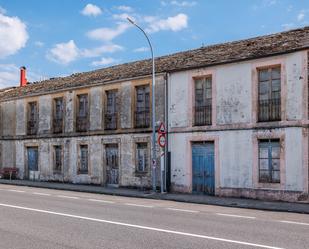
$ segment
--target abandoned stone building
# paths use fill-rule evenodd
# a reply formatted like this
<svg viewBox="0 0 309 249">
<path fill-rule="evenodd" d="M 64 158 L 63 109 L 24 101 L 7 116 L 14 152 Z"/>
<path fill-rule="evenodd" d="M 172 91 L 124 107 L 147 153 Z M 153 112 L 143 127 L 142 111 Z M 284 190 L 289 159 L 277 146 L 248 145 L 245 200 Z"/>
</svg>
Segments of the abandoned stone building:
<svg viewBox="0 0 309 249">
<path fill-rule="evenodd" d="M 309 107 L 308 82 L 309 62 L 309 27 L 240 41 L 209 46 L 156 58 L 156 121 L 164 121 L 168 126 L 166 154 L 166 182 L 171 191 L 226 196 L 239 196 L 253 198 L 295 201 L 308 199 Z M 21 86 L 0 91 L 1 114 L 0 167 L 15 167 L 19 169 L 19 178 L 136 187 L 140 186 L 151 187 L 151 165 L 150 160 L 151 138 L 151 95 L 151 60 L 142 60 L 89 72 L 27 84 L 22 79 Z M 21 79 L 25 73 L 22 67 Z"/>
</svg>

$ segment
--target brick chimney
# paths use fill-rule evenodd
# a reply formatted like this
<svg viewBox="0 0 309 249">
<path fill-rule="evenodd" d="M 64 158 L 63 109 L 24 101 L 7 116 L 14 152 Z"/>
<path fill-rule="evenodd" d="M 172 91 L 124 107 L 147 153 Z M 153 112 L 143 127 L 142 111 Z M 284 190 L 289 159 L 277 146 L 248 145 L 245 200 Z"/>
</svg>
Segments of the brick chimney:
<svg viewBox="0 0 309 249">
<path fill-rule="evenodd" d="M 26 68 L 27 67 L 24 66 L 20 67 L 20 87 L 23 87 L 27 85 L 26 72 Z"/>
</svg>

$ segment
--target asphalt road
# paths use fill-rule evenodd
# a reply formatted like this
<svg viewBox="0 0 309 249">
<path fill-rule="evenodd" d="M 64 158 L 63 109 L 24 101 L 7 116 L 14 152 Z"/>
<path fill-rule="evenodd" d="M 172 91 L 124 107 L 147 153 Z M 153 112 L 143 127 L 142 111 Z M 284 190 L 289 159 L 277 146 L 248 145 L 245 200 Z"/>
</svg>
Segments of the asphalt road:
<svg viewBox="0 0 309 249">
<path fill-rule="evenodd" d="M 4 185 L 0 185 L 0 248 L 7 249 L 41 249 L 76 248 L 80 249 L 107 248 L 118 249 L 129 248 L 208 248 L 212 249 L 235 248 L 309 248 L 309 215 L 241 209 L 204 205 L 181 203 L 169 201 L 141 199 L 64 191 Z"/>
</svg>

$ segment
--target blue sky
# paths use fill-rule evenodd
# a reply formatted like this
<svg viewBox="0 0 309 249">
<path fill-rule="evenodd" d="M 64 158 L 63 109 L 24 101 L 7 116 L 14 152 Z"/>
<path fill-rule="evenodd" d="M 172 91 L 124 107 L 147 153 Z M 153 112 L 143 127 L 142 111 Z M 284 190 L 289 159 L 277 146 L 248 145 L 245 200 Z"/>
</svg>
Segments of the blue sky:
<svg viewBox="0 0 309 249">
<path fill-rule="evenodd" d="M 94 0 L 90 1 L 78 0 L 29 0 L 25 1 L 15 0 L 0 0 L 0 88 L 19 84 L 19 67 L 23 65 L 27 66 L 27 75 L 30 82 L 52 77 L 63 76 L 78 72 L 88 71 L 113 65 L 151 57 L 145 39 L 138 29 L 128 23 L 125 19 L 128 15 L 147 31 L 153 44 L 156 56 L 163 55 L 217 43 L 242 39 L 286 30 L 309 25 L 309 0 L 219 0 L 215 1 L 207 0 L 113 0 Z"/>
</svg>

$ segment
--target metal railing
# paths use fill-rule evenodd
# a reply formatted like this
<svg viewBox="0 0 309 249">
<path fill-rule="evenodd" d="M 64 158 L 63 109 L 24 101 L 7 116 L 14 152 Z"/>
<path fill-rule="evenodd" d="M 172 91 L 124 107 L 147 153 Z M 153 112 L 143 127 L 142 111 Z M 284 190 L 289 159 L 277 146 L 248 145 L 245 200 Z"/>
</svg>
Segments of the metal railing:
<svg viewBox="0 0 309 249">
<path fill-rule="evenodd" d="M 281 119 L 281 99 L 279 98 L 275 98 L 273 99 L 263 100 L 259 100 L 258 105 L 258 120 L 263 122 L 264 121 L 280 121 Z"/>
<path fill-rule="evenodd" d="M 105 124 L 105 130 L 116 130 L 117 128 L 117 113 L 109 113 L 111 114 L 106 113 L 104 118 Z"/>
<path fill-rule="evenodd" d="M 63 121 L 62 117 L 61 119 L 58 118 L 56 119 L 57 118 L 53 119 L 53 133 L 62 133 L 63 131 Z"/>
<path fill-rule="evenodd" d="M 148 109 L 146 110 L 141 110 L 135 111 L 135 128 L 146 128 L 150 127 L 150 113 Z"/>
<path fill-rule="evenodd" d="M 29 135 L 33 135 L 37 134 L 38 128 L 38 124 L 37 120 L 29 120 L 27 123 L 27 134 Z"/>
<path fill-rule="evenodd" d="M 85 117 L 77 117 L 76 120 L 76 131 L 79 132 L 84 132 L 88 130 L 88 118 L 87 116 Z"/>
<path fill-rule="evenodd" d="M 212 124 L 212 106 L 210 103 L 209 105 L 201 106 L 195 106 L 194 109 L 194 124 L 195 126 L 210 125 Z"/>
</svg>

